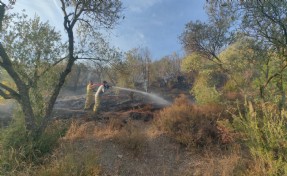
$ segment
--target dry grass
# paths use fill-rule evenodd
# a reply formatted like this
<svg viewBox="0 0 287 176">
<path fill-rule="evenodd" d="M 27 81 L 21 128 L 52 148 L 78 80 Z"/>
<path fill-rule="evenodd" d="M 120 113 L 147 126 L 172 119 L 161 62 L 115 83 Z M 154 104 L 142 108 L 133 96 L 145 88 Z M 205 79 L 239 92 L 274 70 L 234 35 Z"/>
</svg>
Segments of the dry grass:
<svg viewBox="0 0 287 176">
<path fill-rule="evenodd" d="M 119 118 L 110 118 L 108 122 L 106 123 L 100 123 L 96 124 L 93 130 L 93 134 L 92 137 L 98 139 L 103 139 L 101 140 L 108 139 L 115 138 L 113 137 L 119 133 L 119 132 L 123 127 L 123 123 L 121 119 Z"/>
<path fill-rule="evenodd" d="M 101 169 L 98 163 L 98 154 L 95 148 L 91 144 L 85 143 L 63 143 L 60 149 L 58 150 L 50 161 L 35 171 L 33 175 L 50 176 L 97 176 L 101 174 Z"/>
<path fill-rule="evenodd" d="M 64 138 L 62 139 L 69 140 L 73 140 L 84 139 L 89 137 L 94 127 L 94 124 L 91 122 L 86 122 L 84 123 L 80 121 L 74 120 L 73 120 L 70 125 Z"/>
<path fill-rule="evenodd" d="M 111 131 L 115 130 L 116 131 L 121 129 L 124 125 L 122 121 L 122 119 L 118 118 L 111 118 L 108 123 L 107 129 L 108 127 Z"/>
<path fill-rule="evenodd" d="M 190 163 L 188 163 L 183 167 L 182 168 L 178 175 L 189 176 L 240 176 L 245 174 L 246 166 L 247 168 L 248 161 L 242 157 L 241 149 L 238 145 L 234 145 L 231 149 L 227 151 L 223 151 L 217 150 L 218 151 L 210 150 L 205 150 L 204 153 L 197 153 L 192 155 L 193 158 Z"/>
<path fill-rule="evenodd" d="M 138 156 L 143 148 L 146 147 L 147 143 L 147 138 L 146 134 L 141 131 L 140 130 L 140 126 L 129 124 L 127 124 L 115 137 L 115 141 L 121 146 L 125 149 L 129 150 L 130 151 L 136 156 Z"/>
<path fill-rule="evenodd" d="M 213 154 L 206 156 L 200 162 L 196 164 L 195 172 L 200 173 L 200 175 L 211 176 L 217 175 L 224 176 L 240 175 L 244 173 L 240 173 L 241 171 L 236 169 L 239 167 L 240 157 L 238 154 L 234 153 L 233 154 L 221 156 L 216 156 Z"/>
</svg>

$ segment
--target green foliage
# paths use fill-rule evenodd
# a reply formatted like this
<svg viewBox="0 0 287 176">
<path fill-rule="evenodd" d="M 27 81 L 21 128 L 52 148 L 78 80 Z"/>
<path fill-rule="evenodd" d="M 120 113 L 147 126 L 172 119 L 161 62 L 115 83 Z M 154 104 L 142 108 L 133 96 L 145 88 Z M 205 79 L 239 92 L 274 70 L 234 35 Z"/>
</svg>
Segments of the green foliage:
<svg viewBox="0 0 287 176">
<path fill-rule="evenodd" d="M 234 122 L 233 124 L 236 130 L 242 133 L 244 143 L 248 148 L 251 154 L 253 160 L 253 164 L 248 171 L 248 175 L 287 175 L 287 131 L 286 127 L 287 123 L 287 113 L 282 110 L 281 114 L 275 111 L 273 106 L 268 106 L 268 104 L 263 104 L 255 110 L 254 106 L 249 102 L 246 105 L 246 113 L 244 114 L 234 115 Z"/>
<path fill-rule="evenodd" d="M 46 22 L 46 23 L 41 22 L 39 17 L 36 16 L 34 19 L 28 19 L 26 14 L 8 14 L 4 21 L 6 26 L 4 30 L 0 34 L 3 41 L 1 44 L 4 49 L 0 54 L 3 61 L 1 65 L 1 69 L 6 70 L 9 75 L 9 85 L 0 85 L 1 96 L 11 99 L 15 99 L 21 106 L 24 110 L 26 127 L 30 130 L 35 130 L 41 122 L 43 117 L 46 115 L 44 111 L 53 89 L 57 84 L 56 83 L 59 79 L 59 73 L 64 69 L 58 67 L 63 59 L 59 58 L 63 55 L 63 47 L 60 34 Z"/>
<path fill-rule="evenodd" d="M 202 56 L 206 58 L 210 58 L 215 56 L 219 54 L 220 50 L 229 42 L 230 38 L 228 30 L 229 26 L 229 24 L 224 22 L 225 21 L 217 21 L 214 23 L 205 23 L 200 21 L 196 21 L 194 22 L 192 21 L 187 24 L 186 25 L 185 29 L 180 38 L 186 52 L 188 53 L 192 53 L 196 52 L 200 54 Z M 219 61 L 218 57 L 213 58 Z"/>
<path fill-rule="evenodd" d="M 194 96 L 198 104 L 213 103 L 219 103 L 221 95 L 221 93 L 216 90 L 215 86 L 213 86 L 209 85 L 208 78 L 208 73 L 206 74 L 202 74 L 197 78 L 191 91 L 191 92 Z"/>
<path fill-rule="evenodd" d="M 200 70 L 205 66 L 201 59 L 200 55 L 199 55 L 195 53 L 190 55 L 189 55 L 185 57 L 182 61 L 181 66 L 181 70 L 184 72 L 188 72 L 186 73 L 193 71 L 198 71 Z"/>
<path fill-rule="evenodd" d="M 16 87 L 14 83 L 10 77 L 5 70 L 4 70 L 0 68 L 0 83 L 4 85 L 9 87 L 14 88 Z M 1 95 L 0 97 L 0 103 L 5 100 Z M 4 90 L 5 93 L 9 93 L 8 92 Z"/>
<path fill-rule="evenodd" d="M 65 130 L 61 125 L 63 124 L 57 123 L 53 124 L 48 128 L 46 130 L 40 137 L 26 130 L 24 120 L 21 113 L 19 111 L 13 120 L 10 125 L 6 128 L 1 130 L 0 146 L 1 150 L 0 159 L 0 164 L 2 173 L 1 174 L 14 172 L 22 170 L 25 170 L 28 165 L 38 164 L 42 162 L 42 157 L 49 153 L 57 146 L 58 142 L 58 138 L 64 134 Z"/>
<path fill-rule="evenodd" d="M 217 87 L 221 87 L 225 80 L 224 76 L 221 72 L 217 71 L 216 67 L 217 67 L 214 63 L 210 62 L 204 62 L 204 58 L 198 54 L 194 53 L 184 58 L 181 65 L 181 69 L 185 72 L 190 72 L 194 71 L 198 73 L 196 76 L 195 81 L 192 88 L 190 92 L 195 98 L 197 103 L 201 104 L 210 103 L 215 103 L 220 101 L 221 94 L 217 89 Z"/>
<path fill-rule="evenodd" d="M 226 64 L 227 68 L 234 71 L 235 72 L 242 72 L 242 70 L 246 70 L 254 67 L 257 61 L 258 62 L 260 61 L 259 60 L 256 56 L 255 46 L 255 42 L 253 39 L 247 38 L 238 38 L 235 42 L 231 44 L 223 51 L 219 55 L 222 60 L 223 63 Z"/>
</svg>

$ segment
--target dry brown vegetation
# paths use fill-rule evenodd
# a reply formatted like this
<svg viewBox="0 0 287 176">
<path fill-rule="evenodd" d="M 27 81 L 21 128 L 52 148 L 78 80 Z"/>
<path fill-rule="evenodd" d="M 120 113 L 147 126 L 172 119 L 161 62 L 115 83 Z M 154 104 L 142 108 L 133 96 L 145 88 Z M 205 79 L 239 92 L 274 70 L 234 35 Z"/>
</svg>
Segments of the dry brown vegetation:
<svg viewBox="0 0 287 176">
<path fill-rule="evenodd" d="M 205 105 L 193 105 L 189 103 L 187 98 L 183 95 L 176 99 L 173 105 L 164 109 L 158 113 L 155 122 L 155 126 L 157 126 L 159 130 L 163 130 L 171 137 L 175 139 L 182 144 L 192 147 L 210 148 L 216 145 L 220 145 L 220 146 L 232 144 L 234 140 L 232 131 L 225 126 L 221 122 L 222 120 L 227 118 L 225 113 L 223 107 L 218 105 L 213 104 Z"/>
<path fill-rule="evenodd" d="M 23 171 L 16 171 L 17 175 L 45 175 L 49 176 L 72 175 L 86 175 L 88 176 L 99 175 L 105 176 L 110 175 L 149 175 L 153 176 L 162 175 L 227 175 L 243 175 L 247 173 L 259 173 L 260 167 L 256 165 L 245 148 L 243 150 L 241 145 L 237 140 L 237 136 L 230 124 L 229 119 L 231 119 L 230 114 L 226 112 L 226 106 L 215 104 L 195 105 L 190 103 L 189 99 L 185 96 L 181 95 L 168 107 L 157 109 L 151 105 L 140 105 L 129 107 L 124 106 L 118 110 L 101 112 L 98 118 L 94 119 L 83 116 L 72 119 L 64 120 L 56 120 L 57 126 L 69 126 L 66 131 L 65 135 L 59 139 L 59 146 L 48 156 L 40 166 L 29 166 Z M 259 170 L 250 169 L 250 164 Z"/>
<path fill-rule="evenodd" d="M 115 139 L 116 143 L 125 149 L 129 150 L 133 155 L 138 156 L 143 149 L 143 148 L 147 146 L 147 137 L 144 131 L 140 129 L 140 126 L 129 123 L 117 134 L 115 135 Z"/>
<path fill-rule="evenodd" d="M 100 121 L 91 121 L 73 120 L 66 134 L 62 139 L 64 146 L 68 143 L 72 146 L 85 146 L 86 150 L 79 148 L 74 148 L 73 150 L 80 150 L 81 155 L 89 155 L 89 148 L 95 148 L 93 156 L 98 159 L 92 162 L 97 169 L 99 175 L 233 175 L 241 172 L 244 163 L 241 157 L 240 147 L 235 144 L 232 130 L 228 128 L 224 111 L 224 107 L 217 105 L 203 105 L 199 106 L 191 105 L 185 96 L 179 96 L 171 106 L 155 112 L 151 112 L 150 105 L 137 109 L 118 113 L 108 113 L 104 116 L 108 119 Z M 149 113 L 156 113 L 155 118 L 149 121 L 133 116 L 136 114 L 142 117 Z M 74 165 L 72 160 L 68 160 L 66 156 L 58 161 L 65 159 L 72 165 Z M 89 163 L 88 166 L 82 168 L 89 168 Z"/>
</svg>

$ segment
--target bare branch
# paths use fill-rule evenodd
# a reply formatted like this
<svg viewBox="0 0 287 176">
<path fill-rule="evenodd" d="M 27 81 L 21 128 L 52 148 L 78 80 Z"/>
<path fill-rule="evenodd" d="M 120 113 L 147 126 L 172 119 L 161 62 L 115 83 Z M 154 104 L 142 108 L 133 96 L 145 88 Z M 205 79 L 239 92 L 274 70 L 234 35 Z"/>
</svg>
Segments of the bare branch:
<svg viewBox="0 0 287 176">
<path fill-rule="evenodd" d="M 46 69 L 37 77 L 41 77 L 42 76 L 50 70 L 55 66 L 61 62 L 65 59 L 66 59 L 69 57 L 67 56 L 64 57 L 58 60 Z"/>
<path fill-rule="evenodd" d="M 103 62 L 101 61 L 106 62 L 111 61 L 108 59 L 102 59 L 98 57 L 97 58 L 89 57 L 83 58 L 85 57 L 81 58 L 77 58 L 77 60 L 85 60 L 96 61 L 100 61 Z"/>
</svg>

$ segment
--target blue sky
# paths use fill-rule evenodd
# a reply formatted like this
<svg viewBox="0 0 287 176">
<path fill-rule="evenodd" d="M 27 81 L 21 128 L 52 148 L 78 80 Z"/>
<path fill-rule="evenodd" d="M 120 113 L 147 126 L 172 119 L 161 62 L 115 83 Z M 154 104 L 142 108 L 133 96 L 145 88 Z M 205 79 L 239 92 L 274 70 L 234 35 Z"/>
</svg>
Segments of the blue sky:
<svg viewBox="0 0 287 176">
<path fill-rule="evenodd" d="M 191 21 L 200 20 L 205 21 L 207 17 L 204 11 L 204 6 L 205 0 L 122 0 L 124 8 L 123 13 L 125 17 L 115 29 L 110 32 L 109 36 L 111 44 L 123 51 L 127 51 L 133 48 L 140 47 L 147 47 L 149 50 L 153 59 L 156 60 L 160 59 L 165 56 L 176 52 L 183 55 L 183 50 L 178 38 L 184 30 L 185 24 Z M 35 14 L 39 15 L 43 21 L 49 21 L 51 25 L 56 27 L 56 30 L 63 31 L 62 23 L 63 22 L 58 0 L 17 0 L 13 11 L 19 11 L 22 9 L 26 9 L 26 13 L 31 16 Z M 8 1 L 3 0 L 4 3 Z"/>
</svg>

